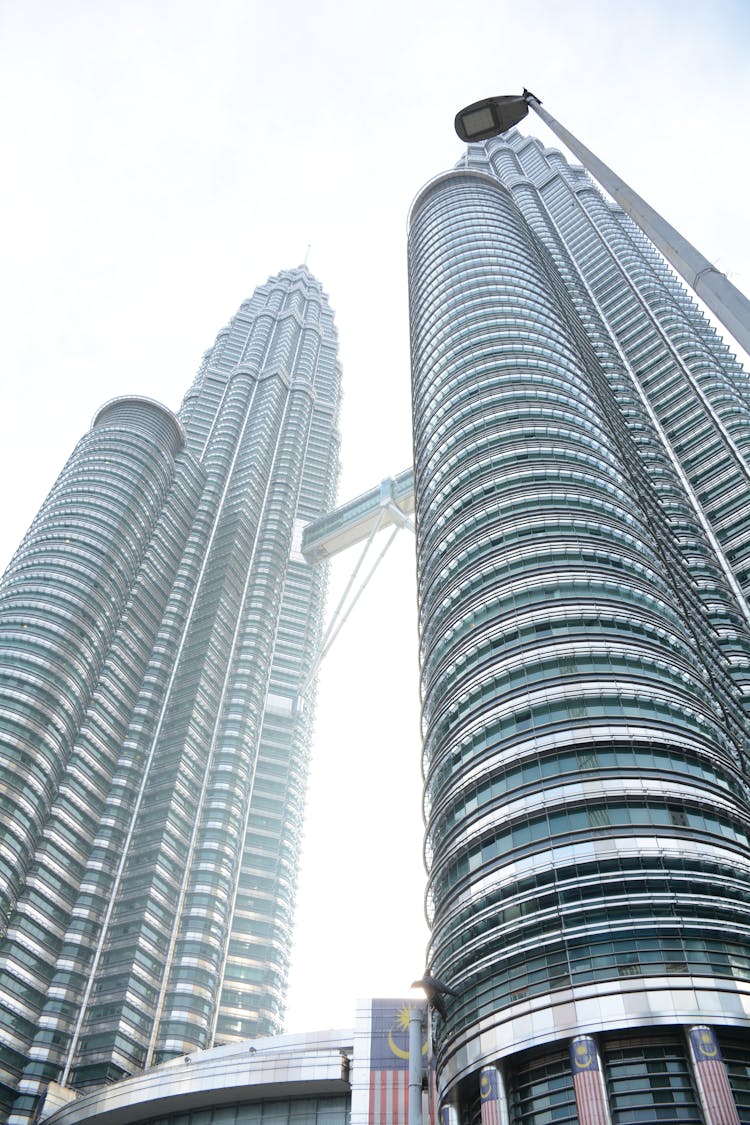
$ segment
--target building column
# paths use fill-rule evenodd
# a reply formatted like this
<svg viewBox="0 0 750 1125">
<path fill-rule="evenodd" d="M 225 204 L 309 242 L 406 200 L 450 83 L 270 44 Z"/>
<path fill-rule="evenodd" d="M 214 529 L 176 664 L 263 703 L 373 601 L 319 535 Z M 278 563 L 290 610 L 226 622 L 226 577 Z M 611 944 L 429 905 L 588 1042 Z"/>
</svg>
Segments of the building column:
<svg viewBox="0 0 750 1125">
<path fill-rule="evenodd" d="M 497 1067 L 493 1065 L 481 1068 L 480 1077 L 480 1091 L 481 1119 L 482 1125 L 509 1125 L 509 1116 L 506 1092 L 502 1071 Z"/>
<path fill-rule="evenodd" d="M 706 1125 L 740 1125 L 740 1120 L 717 1039 L 712 1029 L 706 1025 L 693 1025 L 686 1030 L 689 1047 L 689 1055 L 693 1074 L 700 1098 Z"/>
<path fill-rule="evenodd" d="M 596 1040 L 589 1036 L 582 1035 L 570 1040 L 570 1057 L 577 1108 L 580 1125 L 612 1125 L 600 1056 Z"/>
<path fill-rule="evenodd" d="M 460 1125 L 460 1116 L 457 1105 L 450 1103 L 445 1103 L 440 1107 L 439 1121 L 439 1125 Z"/>
</svg>

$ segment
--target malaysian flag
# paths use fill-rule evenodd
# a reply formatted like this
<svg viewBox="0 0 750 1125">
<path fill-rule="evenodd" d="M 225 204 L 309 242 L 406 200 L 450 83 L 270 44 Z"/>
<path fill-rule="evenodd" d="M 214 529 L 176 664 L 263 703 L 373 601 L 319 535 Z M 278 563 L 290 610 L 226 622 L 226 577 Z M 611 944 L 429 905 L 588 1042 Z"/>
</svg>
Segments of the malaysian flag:
<svg viewBox="0 0 750 1125">
<path fill-rule="evenodd" d="M 710 1027 L 701 1025 L 690 1028 L 688 1034 L 694 1065 L 694 1072 L 706 1113 L 707 1125 L 740 1125 L 740 1120 L 731 1090 L 726 1069 L 715 1034 Z"/>
<path fill-rule="evenodd" d="M 596 1044 L 593 1038 L 586 1036 L 580 1036 L 573 1039 L 570 1045 L 570 1055 L 576 1101 L 580 1125 L 611 1125 L 600 1069 Z"/>
<path fill-rule="evenodd" d="M 373 1000 L 371 1012 L 369 1115 L 369 1125 L 408 1125 L 409 1088 L 408 1083 L 409 1052 L 408 1047 L 410 1011 L 412 1007 L 423 1007 L 423 1003 L 398 1000 Z M 426 1058 L 426 1043 L 422 1048 Z"/>
<path fill-rule="evenodd" d="M 481 1125 L 500 1125 L 499 1088 L 498 1075 L 494 1066 L 482 1068 L 480 1075 L 480 1089 Z"/>
</svg>

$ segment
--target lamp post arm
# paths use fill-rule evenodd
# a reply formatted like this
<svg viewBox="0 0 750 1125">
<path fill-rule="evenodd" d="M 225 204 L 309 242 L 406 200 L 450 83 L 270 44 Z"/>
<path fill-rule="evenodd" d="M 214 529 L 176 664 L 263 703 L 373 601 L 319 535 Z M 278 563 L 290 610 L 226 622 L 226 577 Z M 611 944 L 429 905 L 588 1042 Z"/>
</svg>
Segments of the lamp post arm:
<svg viewBox="0 0 750 1125">
<path fill-rule="evenodd" d="M 720 271 L 643 199 L 548 112 L 534 95 L 526 92 L 526 102 L 640 228 L 746 352 L 750 352 L 750 300 L 727 279 Z"/>
</svg>

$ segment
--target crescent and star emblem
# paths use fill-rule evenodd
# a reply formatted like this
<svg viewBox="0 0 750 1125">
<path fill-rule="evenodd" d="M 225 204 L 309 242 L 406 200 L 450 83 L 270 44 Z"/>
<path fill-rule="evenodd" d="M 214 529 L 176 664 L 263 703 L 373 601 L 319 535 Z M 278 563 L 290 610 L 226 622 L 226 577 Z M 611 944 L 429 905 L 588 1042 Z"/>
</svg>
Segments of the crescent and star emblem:
<svg viewBox="0 0 750 1125">
<path fill-rule="evenodd" d="M 409 1057 L 409 1051 L 399 1046 L 396 1042 L 393 1035 L 394 1027 L 389 1028 L 387 1039 L 389 1048 L 396 1057 L 407 1061 Z M 398 1028 L 402 1031 L 408 1031 L 411 1010 L 408 1006 L 404 1006 L 399 1010 L 397 1018 Z M 425 1043 L 422 1048 L 422 1054 L 426 1056 L 427 1050 L 427 1044 Z"/>
<path fill-rule="evenodd" d="M 708 1032 L 701 1032 L 700 1045 L 701 1051 L 705 1056 L 712 1057 L 717 1056 L 717 1045 L 713 1036 Z"/>
</svg>

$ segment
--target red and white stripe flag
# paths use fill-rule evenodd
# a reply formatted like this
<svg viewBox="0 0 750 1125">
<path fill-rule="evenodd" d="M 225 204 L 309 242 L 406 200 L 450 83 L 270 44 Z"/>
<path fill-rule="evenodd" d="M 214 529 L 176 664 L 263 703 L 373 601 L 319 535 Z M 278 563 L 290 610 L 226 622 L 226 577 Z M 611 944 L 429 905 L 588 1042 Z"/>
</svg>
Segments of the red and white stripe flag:
<svg viewBox="0 0 750 1125">
<path fill-rule="evenodd" d="M 691 1027 L 688 1034 L 694 1066 L 694 1072 L 706 1113 L 707 1125 L 740 1125 L 740 1120 L 730 1086 L 726 1067 L 723 1061 L 719 1045 L 713 1030 L 709 1026 L 702 1025 Z"/>
<path fill-rule="evenodd" d="M 424 1002 L 392 999 L 376 999 L 371 1002 L 370 1021 L 370 1049 L 369 1102 L 368 1125 L 408 1125 L 409 1093 L 409 1028 L 411 1007 L 424 1007 Z M 423 1064 L 427 1056 L 427 1045 L 423 1043 L 422 1054 Z"/>
<path fill-rule="evenodd" d="M 408 1070 L 370 1071 L 370 1092 L 369 1121 L 370 1125 L 407 1125 L 408 1119 L 409 1090 L 408 1083 Z"/>
<path fill-rule="evenodd" d="M 480 1091 L 481 1125 L 500 1125 L 499 1098 L 499 1085 L 497 1072 L 494 1066 L 482 1068 L 480 1075 Z"/>
<path fill-rule="evenodd" d="M 580 1125 L 612 1125 L 605 1094 L 599 1063 L 598 1053 L 595 1040 L 588 1036 L 578 1036 L 570 1042 L 570 1055 L 576 1101 Z"/>
</svg>

